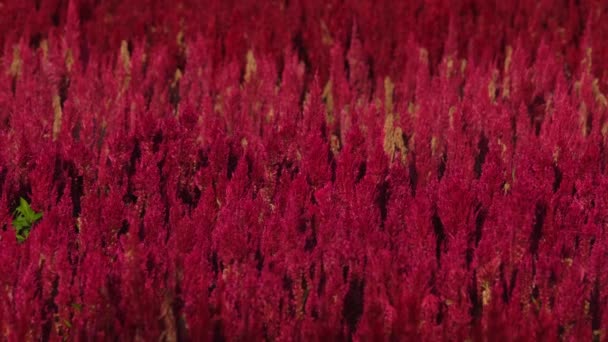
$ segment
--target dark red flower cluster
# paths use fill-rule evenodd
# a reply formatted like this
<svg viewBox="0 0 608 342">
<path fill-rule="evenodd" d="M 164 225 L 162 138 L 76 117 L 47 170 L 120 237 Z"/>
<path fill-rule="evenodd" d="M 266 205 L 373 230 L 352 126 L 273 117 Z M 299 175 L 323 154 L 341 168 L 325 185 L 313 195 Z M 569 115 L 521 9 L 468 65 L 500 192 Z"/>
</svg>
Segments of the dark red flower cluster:
<svg viewBox="0 0 608 342">
<path fill-rule="evenodd" d="M 174 0 L 9 0 L 0 2 L 0 341 L 53 340 L 229 341 L 270 340 L 456 340 L 603 340 L 608 335 L 608 48 L 608 4 L 602 0 L 417 1 L 337 0 Z M 24 241 L 18 243 L 12 223 L 21 196 L 42 216 Z"/>
</svg>

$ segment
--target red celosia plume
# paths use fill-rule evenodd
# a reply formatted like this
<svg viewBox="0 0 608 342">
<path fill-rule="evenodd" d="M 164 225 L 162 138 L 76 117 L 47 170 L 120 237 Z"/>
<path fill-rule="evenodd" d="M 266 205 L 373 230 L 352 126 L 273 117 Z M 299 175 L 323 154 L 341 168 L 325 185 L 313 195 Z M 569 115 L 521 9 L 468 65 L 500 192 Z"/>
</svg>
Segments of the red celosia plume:
<svg viewBox="0 0 608 342">
<path fill-rule="evenodd" d="M 608 8 L 605 1 L 587 0 L 502 1 L 286 1 L 8 0 L 0 4 L 0 339 L 9 341 L 50 340 L 162 340 L 167 341 L 274 340 L 604 340 L 608 333 L 608 196 Z M 28 239 L 18 243 L 12 221 L 21 197 L 44 216 L 32 225 Z"/>
</svg>

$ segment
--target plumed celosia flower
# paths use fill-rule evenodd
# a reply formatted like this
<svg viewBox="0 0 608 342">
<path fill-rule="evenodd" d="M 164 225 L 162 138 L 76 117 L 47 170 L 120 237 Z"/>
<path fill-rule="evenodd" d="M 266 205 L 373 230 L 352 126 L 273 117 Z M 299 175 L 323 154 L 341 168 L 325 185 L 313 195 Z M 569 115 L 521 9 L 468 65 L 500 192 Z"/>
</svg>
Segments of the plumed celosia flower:
<svg viewBox="0 0 608 342">
<path fill-rule="evenodd" d="M 608 101 L 608 24 L 603 1 L 391 1 L 101 1 L 83 0 L 13 1 L 0 3 L 0 289 L 0 340 L 203 340 L 604 340 L 608 332 L 607 267 L 608 181 L 607 175 Z M 22 197 L 41 216 L 20 244 L 11 225 Z"/>
</svg>

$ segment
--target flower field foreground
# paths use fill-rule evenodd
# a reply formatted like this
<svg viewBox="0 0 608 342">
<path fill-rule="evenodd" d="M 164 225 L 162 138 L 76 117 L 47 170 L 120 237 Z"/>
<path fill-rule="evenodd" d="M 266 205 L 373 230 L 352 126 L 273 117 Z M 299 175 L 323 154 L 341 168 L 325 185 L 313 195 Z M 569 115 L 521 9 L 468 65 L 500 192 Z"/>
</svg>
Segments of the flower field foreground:
<svg viewBox="0 0 608 342">
<path fill-rule="evenodd" d="M 323 340 L 416 341 L 605 340 L 608 332 L 608 3 L 588 0 L 493 1 L 185 0 L 8 0 L 0 2 L 0 341 L 108 340 L 175 341 Z"/>
</svg>

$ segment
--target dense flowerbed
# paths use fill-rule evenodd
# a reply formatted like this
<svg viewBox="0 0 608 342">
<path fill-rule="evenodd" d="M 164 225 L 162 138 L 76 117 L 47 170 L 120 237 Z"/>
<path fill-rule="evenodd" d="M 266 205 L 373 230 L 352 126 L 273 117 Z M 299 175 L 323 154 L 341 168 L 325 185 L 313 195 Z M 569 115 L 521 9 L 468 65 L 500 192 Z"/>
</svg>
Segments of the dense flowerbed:
<svg viewBox="0 0 608 342">
<path fill-rule="evenodd" d="M 607 333 L 608 117 L 608 5 L 605 0 L 474 1 L 279 0 L 275 1 L 9 0 L 0 3 L 0 339 L 10 341 L 45 340 L 239 340 L 602 340 Z M 31 206 L 31 220 L 17 219 L 24 202 Z M 14 222 L 29 224 L 29 235 L 20 236 Z"/>
</svg>

